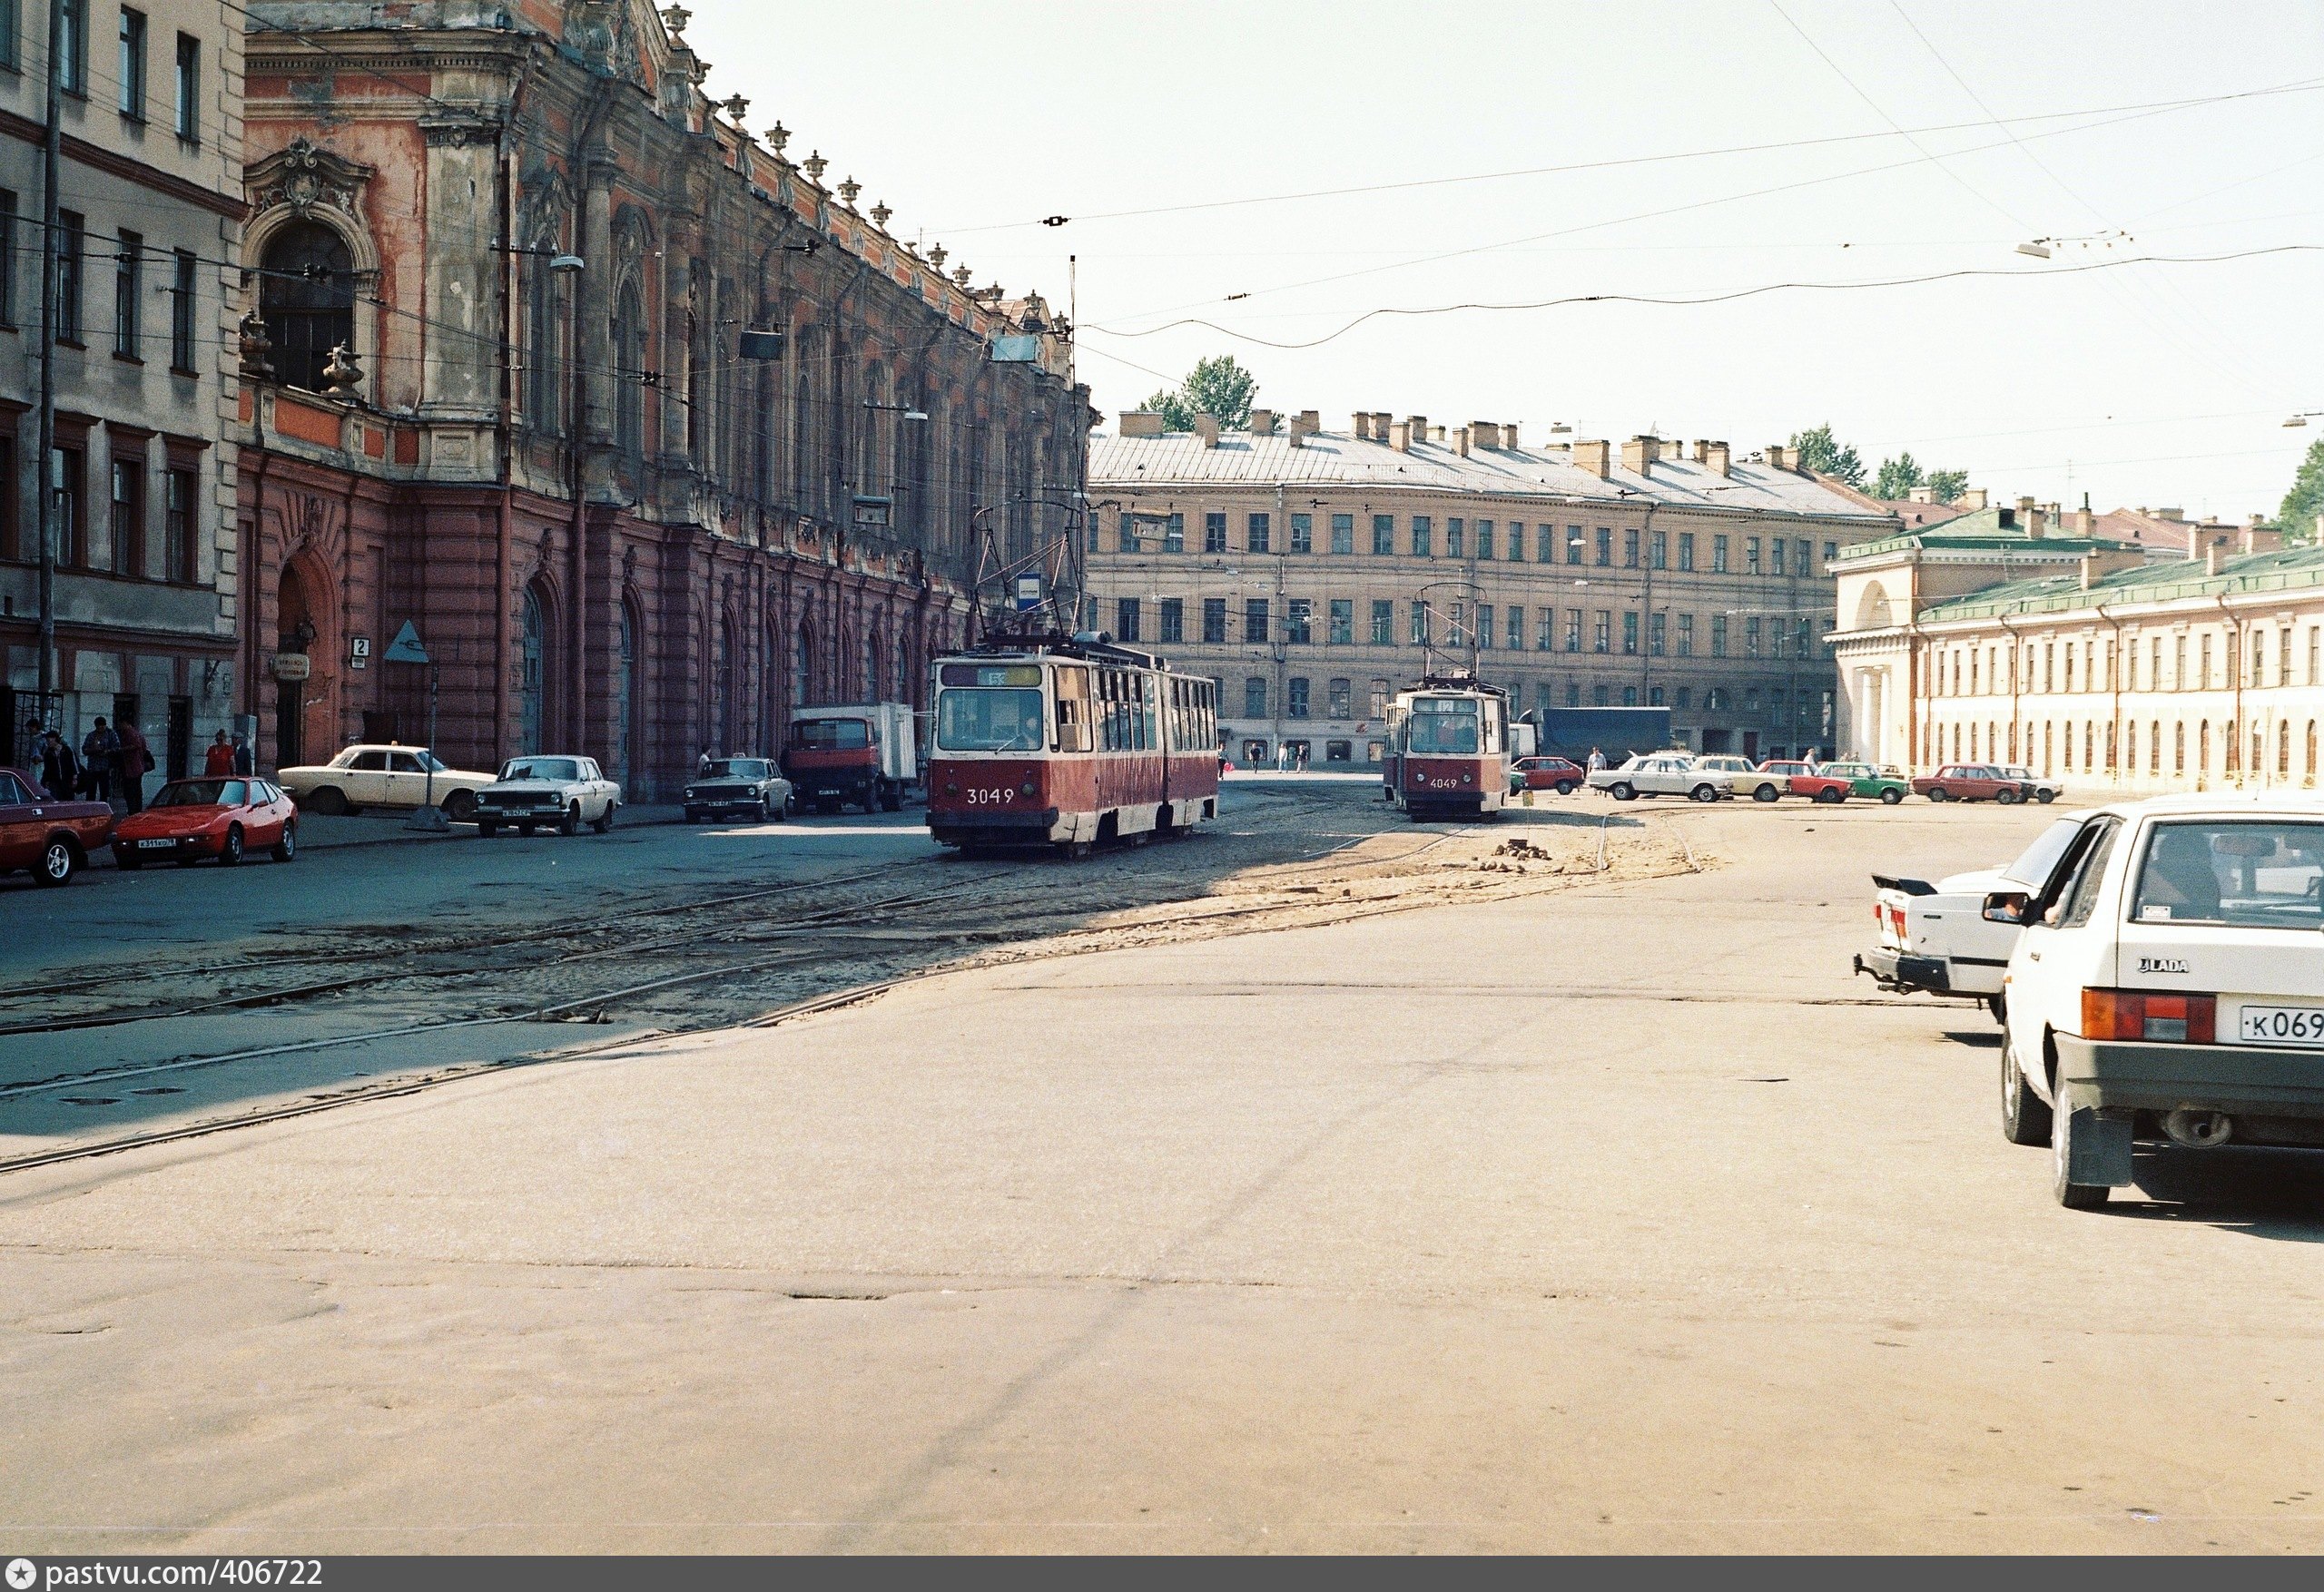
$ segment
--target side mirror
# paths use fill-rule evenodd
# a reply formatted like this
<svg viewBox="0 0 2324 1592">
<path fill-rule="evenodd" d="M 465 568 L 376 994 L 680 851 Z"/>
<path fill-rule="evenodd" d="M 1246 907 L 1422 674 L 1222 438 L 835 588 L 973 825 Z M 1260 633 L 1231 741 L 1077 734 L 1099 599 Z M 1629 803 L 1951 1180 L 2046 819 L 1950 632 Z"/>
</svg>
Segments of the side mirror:
<svg viewBox="0 0 2324 1592">
<path fill-rule="evenodd" d="M 1994 892 L 1987 895 L 1984 900 L 1983 916 L 1986 921 L 2023 926 L 2028 919 L 2030 899 L 2025 892 Z"/>
</svg>

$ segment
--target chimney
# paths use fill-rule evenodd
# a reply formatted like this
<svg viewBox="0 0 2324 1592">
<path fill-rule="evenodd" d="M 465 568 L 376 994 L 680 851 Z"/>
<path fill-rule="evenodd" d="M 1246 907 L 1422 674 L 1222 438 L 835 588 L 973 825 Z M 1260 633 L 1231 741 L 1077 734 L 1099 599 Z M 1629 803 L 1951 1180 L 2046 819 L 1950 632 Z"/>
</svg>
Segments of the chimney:
<svg viewBox="0 0 2324 1592">
<path fill-rule="evenodd" d="M 1399 452 L 1410 452 L 1411 434 L 1409 421 L 1391 421 L 1388 430 L 1388 439 L 1390 446 Z"/>
<path fill-rule="evenodd" d="M 1159 412 L 1147 410 L 1120 411 L 1119 419 L 1119 436 L 1125 438 L 1142 437 L 1158 437 L 1165 434 L 1164 418 Z"/>
<path fill-rule="evenodd" d="M 1471 433 L 1473 446 L 1480 449 L 1494 449 L 1501 447 L 1498 424 L 1490 422 L 1472 422 L 1468 428 Z"/>
<path fill-rule="evenodd" d="M 1653 436 L 1635 436 L 1623 445 L 1621 452 L 1622 464 L 1625 469 L 1642 476 L 1650 474 L 1651 466 L 1659 458 L 1659 440 Z"/>
<path fill-rule="evenodd" d="M 1579 467 L 1590 471 L 1603 480 L 1609 475 L 1609 443 L 1601 439 L 1590 440 L 1577 440 L 1572 444 L 1573 462 Z"/>
<path fill-rule="evenodd" d="M 1354 437 L 1358 440 L 1372 440 L 1372 414 L 1367 411 L 1357 411 L 1353 414 L 1352 430 Z"/>
<path fill-rule="evenodd" d="M 1701 445 L 1702 450 L 1701 458 L 1713 472 L 1724 478 L 1730 475 L 1730 450 L 1728 443 L 1722 440 L 1711 440 Z"/>
<path fill-rule="evenodd" d="M 2096 582 L 2099 573 L 2099 558 L 2095 553 L 2085 553 L 2079 561 L 2079 582 L 2081 589 L 2086 591 L 2091 589 Z"/>
<path fill-rule="evenodd" d="M 1785 444 L 1768 445 L 1765 452 L 1765 458 L 1769 466 L 1778 470 L 1796 471 L 1799 467 L 1799 457 L 1797 450 Z"/>
<path fill-rule="evenodd" d="M 2219 541 L 2213 540 L 2207 545 L 2204 554 L 2205 569 L 2208 575 L 2215 575 L 2220 573 L 2221 560 L 2221 550 Z"/>
<path fill-rule="evenodd" d="M 1925 486 L 1916 486 L 1908 488 L 1906 501 L 1918 505 L 1934 505 L 1935 501 L 1933 489 Z"/>
<path fill-rule="evenodd" d="M 1320 431 L 1320 412 L 1314 410 L 1302 410 L 1291 420 L 1290 429 L 1295 435 L 1302 434 L 1312 435 Z"/>
<path fill-rule="evenodd" d="M 2095 533 L 2095 515 L 2089 507 L 2085 506 L 2075 511 L 2073 516 L 2074 535 L 2084 537 L 2093 536 Z"/>
<path fill-rule="evenodd" d="M 1262 408 L 1254 408 L 1249 412 L 1248 429 L 1253 436 L 1266 436 L 1275 434 L 1277 416 L 1275 410 Z"/>
<path fill-rule="evenodd" d="M 1471 427 L 1462 427 L 1455 432 L 1453 440 L 1454 449 L 1458 457 L 1467 458 L 1471 453 L 1472 431 Z"/>
<path fill-rule="evenodd" d="M 1372 415 L 1372 439 L 1376 442 L 1386 442 L 1389 438 L 1391 418 L 1386 411 L 1374 411 Z"/>
<path fill-rule="evenodd" d="M 1955 502 L 1955 506 L 1968 511 L 1982 511 L 1989 506 L 1987 488 L 1967 488 Z"/>
<path fill-rule="evenodd" d="M 2033 505 L 2032 498 L 2021 498 L 2020 503 L 2020 519 L 2029 541 L 2043 539 L 2047 529 L 2047 516 L 2044 510 Z"/>
<path fill-rule="evenodd" d="M 2184 522 L 2184 515 L 2181 508 L 2175 506 L 2157 507 L 2153 512 L 2155 517 L 2172 522 Z"/>
<path fill-rule="evenodd" d="M 1518 423 L 1503 423 L 1502 428 L 1501 446 L 1503 450 L 1512 451 L 1521 451 Z"/>
<path fill-rule="evenodd" d="M 1194 420 L 1194 429 L 1205 448 L 1215 448 L 1218 446 L 1220 427 L 1217 418 L 1207 414 L 1197 414 Z"/>
<path fill-rule="evenodd" d="M 1410 446 L 1417 446 L 1430 441 L 1430 428 L 1425 416 L 1414 415 L 1407 418 L 1405 424 Z"/>
</svg>

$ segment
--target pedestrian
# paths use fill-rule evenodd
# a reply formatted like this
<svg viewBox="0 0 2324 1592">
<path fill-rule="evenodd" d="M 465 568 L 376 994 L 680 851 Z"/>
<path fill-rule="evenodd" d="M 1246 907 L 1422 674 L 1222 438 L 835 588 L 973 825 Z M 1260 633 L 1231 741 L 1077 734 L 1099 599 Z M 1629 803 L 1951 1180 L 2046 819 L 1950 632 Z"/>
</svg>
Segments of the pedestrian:
<svg viewBox="0 0 2324 1592">
<path fill-rule="evenodd" d="M 1607 761 L 1601 750 L 1593 746 L 1588 756 L 1586 766 L 1588 772 L 1602 771 L 1607 767 Z"/>
<path fill-rule="evenodd" d="M 238 732 L 232 737 L 232 773 L 246 778 L 254 775 L 254 757 L 251 746 L 247 737 Z"/>
<path fill-rule="evenodd" d="M 83 740 L 81 749 L 84 785 L 92 800 L 110 800 L 113 770 L 119 739 L 103 716 L 94 719 L 94 727 Z"/>
<path fill-rule="evenodd" d="M 713 762 L 710 747 L 705 746 L 698 754 L 696 768 L 697 779 L 705 777 L 709 774 Z"/>
<path fill-rule="evenodd" d="M 222 729 L 215 732 L 212 742 L 206 752 L 204 771 L 205 777 L 216 778 L 230 777 L 235 772 L 236 755 L 234 747 L 229 742 L 226 732 Z"/>
<path fill-rule="evenodd" d="M 126 813 L 133 814 L 142 811 L 143 804 L 143 782 L 145 774 L 155 766 L 145 738 L 134 722 L 124 719 L 116 730 L 118 741 L 114 767 L 116 786 L 124 801 Z"/>
<path fill-rule="evenodd" d="M 43 746 L 41 780 L 52 798 L 58 801 L 72 801 L 81 787 L 81 767 L 70 745 L 56 730 L 45 731 Z"/>
<path fill-rule="evenodd" d="M 1309 764 L 1310 749 L 1307 743 L 1302 742 L 1296 746 L 1296 764 L 1298 771 L 1306 771 Z"/>
</svg>

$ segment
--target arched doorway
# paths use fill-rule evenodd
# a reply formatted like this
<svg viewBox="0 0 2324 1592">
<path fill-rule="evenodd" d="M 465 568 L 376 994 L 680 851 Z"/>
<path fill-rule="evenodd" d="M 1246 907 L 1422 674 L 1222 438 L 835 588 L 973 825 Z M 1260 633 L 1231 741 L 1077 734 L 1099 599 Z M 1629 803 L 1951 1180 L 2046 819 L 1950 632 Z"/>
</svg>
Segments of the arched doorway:
<svg viewBox="0 0 2324 1592">
<path fill-rule="evenodd" d="M 323 372 L 334 347 L 353 342 L 356 280 L 352 258 L 346 241 L 331 228 L 310 220 L 285 226 L 267 242 L 261 261 L 260 307 L 271 348 L 269 358 L 281 381 L 317 392 L 326 388 Z"/>
<path fill-rule="evenodd" d="M 550 683 L 554 678 L 554 629 L 550 622 L 550 602 L 537 581 L 527 585 L 522 594 L 519 619 L 517 701 L 517 752 L 522 756 L 547 752 L 545 737 L 555 720 L 550 711 Z"/>
<path fill-rule="evenodd" d="M 308 657 L 310 672 L 317 651 L 314 644 L 321 634 L 321 616 L 329 612 L 294 563 L 281 569 L 278 595 L 278 654 Z M 275 765 L 278 769 L 300 765 L 308 762 L 309 738 L 306 733 L 306 709 L 313 678 L 281 679 L 278 667 L 274 723 Z"/>
<path fill-rule="evenodd" d="M 792 705 L 795 707 L 808 704 L 812 690 L 812 681 L 815 654 L 814 631 L 811 621 L 803 620 L 797 635 L 795 665 L 792 672 L 791 691 Z"/>
<path fill-rule="evenodd" d="M 718 624 L 714 679 L 714 698 L 711 720 L 719 754 L 732 756 L 743 752 L 737 712 L 739 703 L 738 664 L 733 615 L 722 614 Z"/>
</svg>

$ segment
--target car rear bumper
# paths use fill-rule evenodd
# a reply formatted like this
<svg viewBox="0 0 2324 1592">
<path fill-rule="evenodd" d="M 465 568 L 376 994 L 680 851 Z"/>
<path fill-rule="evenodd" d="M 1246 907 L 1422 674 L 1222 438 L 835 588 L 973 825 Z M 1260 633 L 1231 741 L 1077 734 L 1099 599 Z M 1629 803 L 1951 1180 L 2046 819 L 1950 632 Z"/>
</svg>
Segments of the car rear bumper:
<svg viewBox="0 0 2324 1592">
<path fill-rule="evenodd" d="M 2093 1041 L 2061 1034 L 2055 1037 L 2061 1079 L 2101 1109 L 2169 1111 L 2183 1106 L 2239 1115 L 2324 1118 L 2324 1051 L 2232 1046 Z"/>
<path fill-rule="evenodd" d="M 1905 953 L 1887 947 L 1877 947 L 1853 957 L 1854 972 L 1873 977 L 1883 988 L 1942 994 L 1955 994 L 1948 965 L 1943 958 Z"/>
</svg>

